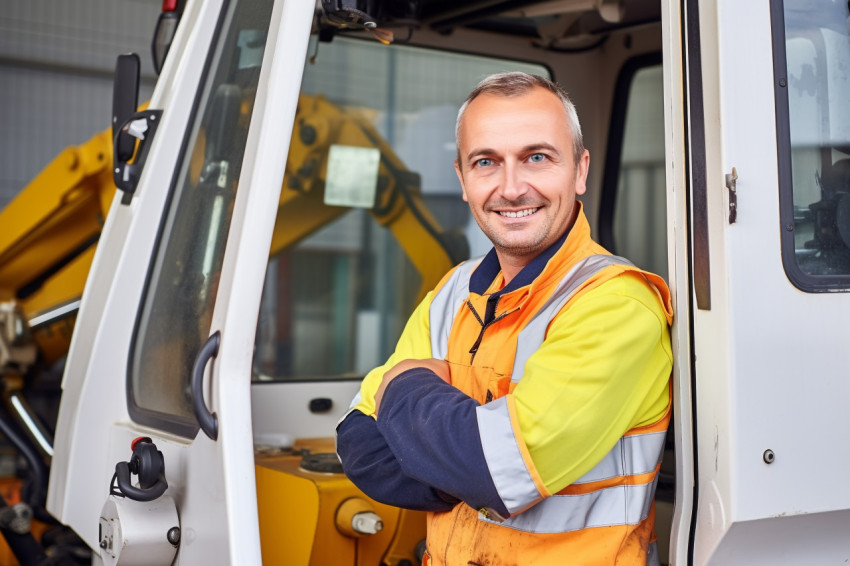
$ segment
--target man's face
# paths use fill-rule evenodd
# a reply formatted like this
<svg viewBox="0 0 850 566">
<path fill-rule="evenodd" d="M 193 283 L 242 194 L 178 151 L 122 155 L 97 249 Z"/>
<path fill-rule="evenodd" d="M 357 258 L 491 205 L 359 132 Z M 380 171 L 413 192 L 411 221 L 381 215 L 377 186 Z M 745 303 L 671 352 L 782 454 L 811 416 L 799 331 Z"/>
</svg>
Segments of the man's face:
<svg viewBox="0 0 850 566">
<path fill-rule="evenodd" d="M 462 121 L 458 139 L 461 163 L 454 164 L 462 186 L 464 200 L 469 203 L 473 215 L 483 231 L 493 243 L 500 259 L 526 264 L 558 239 L 566 230 L 572 219 L 576 196 L 584 193 L 590 154 L 585 151 L 577 167 L 574 161 L 573 148 L 566 110 L 557 96 L 542 87 L 536 87 L 526 94 L 510 98 L 487 94 L 480 95 L 469 104 Z"/>
</svg>

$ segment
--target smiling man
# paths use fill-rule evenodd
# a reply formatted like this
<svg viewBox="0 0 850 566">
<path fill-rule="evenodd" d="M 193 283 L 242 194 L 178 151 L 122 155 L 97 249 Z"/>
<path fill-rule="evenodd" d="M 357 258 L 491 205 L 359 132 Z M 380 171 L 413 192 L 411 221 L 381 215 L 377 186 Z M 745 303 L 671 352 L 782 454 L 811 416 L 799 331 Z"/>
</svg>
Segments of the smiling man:
<svg viewBox="0 0 850 566">
<path fill-rule="evenodd" d="M 463 191 L 463 199 L 469 203 L 473 215 L 482 230 L 493 243 L 507 283 L 535 257 L 565 234 L 573 220 L 576 209 L 576 195 L 584 194 L 589 162 L 589 152 L 583 148 L 578 121 L 573 105 L 566 106 L 556 93 L 544 88 L 534 88 L 519 96 L 505 97 L 495 87 L 489 90 L 478 86 L 483 91 L 468 102 L 457 124 L 458 156 L 455 166 Z M 580 132 L 575 139 L 572 135 L 573 131 Z"/>
<path fill-rule="evenodd" d="M 384 503 L 428 511 L 426 565 L 656 565 L 653 494 L 669 418 L 671 354 L 669 328 L 672 318 L 669 293 L 662 279 L 610 254 L 594 242 L 577 196 L 585 193 L 589 162 L 574 106 L 556 83 L 520 72 L 489 76 L 469 96 L 458 114 L 456 170 L 472 214 L 494 247 L 483 259 L 467 261 L 451 271 L 413 313 L 390 360 L 368 374 L 352 407 L 337 427 L 337 449 L 347 475 L 367 494 Z"/>
</svg>

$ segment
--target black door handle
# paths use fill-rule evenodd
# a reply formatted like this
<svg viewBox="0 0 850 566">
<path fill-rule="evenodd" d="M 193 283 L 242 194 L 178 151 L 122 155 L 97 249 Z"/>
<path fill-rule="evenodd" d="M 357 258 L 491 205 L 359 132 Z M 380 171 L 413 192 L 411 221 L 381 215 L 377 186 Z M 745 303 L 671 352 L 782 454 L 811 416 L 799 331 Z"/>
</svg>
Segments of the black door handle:
<svg viewBox="0 0 850 566">
<path fill-rule="evenodd" d="M 333 408 L 333 403 L 332 399 L 328 398 L 314 398 L 309 401 L 309 410 L 313 413 L 324 413 L 329 411 Z"/>
<path fill-rule="evenodd" d="M 209 360 L 217 356 L 220 344 L 220 332 L 216 331 L 207 340 L 201 348 L 194 363 L 192 371 L 192 402 L 194 413 L 200 427 L 211 440 L 217 440 L 218 428 L 218 422 L 217 415 L 209 411 L 204 402 L 202 386 L 204 370 Z"/>
</svg>

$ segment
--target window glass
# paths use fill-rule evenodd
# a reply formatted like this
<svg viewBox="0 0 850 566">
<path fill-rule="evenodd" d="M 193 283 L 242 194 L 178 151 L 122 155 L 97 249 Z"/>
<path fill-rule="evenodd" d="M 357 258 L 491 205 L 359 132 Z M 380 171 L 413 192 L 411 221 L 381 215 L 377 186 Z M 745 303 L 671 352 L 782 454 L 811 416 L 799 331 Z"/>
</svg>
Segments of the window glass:
<svg viewBox="0 0 850 566">
<path fill-rule="evenodd" d="M 789 237 L 784 245 L 793 245 L 793 256 L 797 268 L 806 276 L 827 280 L 850 274 L 850 103 L 850 38 L 848 34 L 848 2 L 841 0 L 785 0 L 784 7 L 787 86 L 779 84 L 787 91 L 788 116 L 790 136 L 791 196 L 793 203 L 793 219 L 785 218 L 786 232 L 793 226 L 793 243 Z"/>
<path fill-rule="evenodd" d="M 211 62 L 159 241 L 134 345 L 130 378 L 130 407 L 134 420 L 188 435 L 196 432 L 190 393 L 190 376 L 192 365 L 201 345 L 208 335 L 221 267 L 265 43 L 273 0 L 230 1 Z"/>
<path fill-rule="evenodd" d="M 387 359 L 415 305 L 456 261 L 486 253 L 492 245 L 479 230 L 465 205 L 453 166 L 456 151 L 454 129 L 458 107 L 479 80 L 493 72 L 519 70 L 550 76 L 541 66 L 337 37 L 330 43 L 313 43 L 305 70 L 263 296 L 254 357 L 254 371 L 256 380 L 307 380 L 358 378 Z"/>
<path fill-rule="evenodd" d="M 661 64 L 640 69 L 634 74 L 630 85 L 623 136 L 621 159 L 614 211 L 613 228 L 616 253 L 627 258 L 640 267 L 667 278 L 666 191 L 662 75 Z"/>
</svg>

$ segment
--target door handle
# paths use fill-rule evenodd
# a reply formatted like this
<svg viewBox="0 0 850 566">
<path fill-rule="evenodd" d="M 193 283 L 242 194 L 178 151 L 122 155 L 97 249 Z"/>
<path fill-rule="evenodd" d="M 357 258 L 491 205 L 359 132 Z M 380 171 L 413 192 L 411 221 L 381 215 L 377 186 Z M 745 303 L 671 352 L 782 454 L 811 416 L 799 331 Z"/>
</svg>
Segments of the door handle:
<svg viewBox="0 0 850 566">
<path fill-rule="evenodd" d="M 309 405 L 309 410 L 313 413 L 323 413 L 327 412 L 331 410 L 333 406 L 333 401 L 329 398 L 315 398 L 310 400 Z"/>
<path fill-rule="evenodd" d="M 220 332 L 216 330 L 206 341 L 201 348 L 194 363 L 192 371 L 192 403 L 195 416 L 203 432 L 212 440 L 217 440 L 218 430 L 218 422 L 217 415 L 209 410 L 205 404 L 202 390 L 204 370 L 209 360 L 217 356 L 220 344 Z"/>
</svg>

